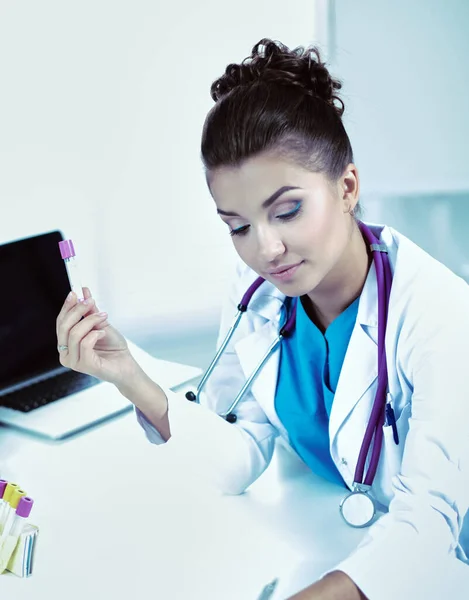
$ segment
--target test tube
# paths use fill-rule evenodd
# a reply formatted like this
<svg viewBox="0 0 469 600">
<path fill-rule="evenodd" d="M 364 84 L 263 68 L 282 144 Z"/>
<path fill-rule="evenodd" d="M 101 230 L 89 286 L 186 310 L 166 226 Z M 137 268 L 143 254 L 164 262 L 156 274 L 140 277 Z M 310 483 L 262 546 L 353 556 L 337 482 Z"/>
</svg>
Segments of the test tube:
<svg viewBox="0 0 469 600">
<path fill-rule="evenodd" d="M 12 521 L 8 531 L 6 531 L 6 536 L 18 536 L 22 534 L 25 523 L 30 514 L 32 507 L 34 502 L 32 498 L 23 495 L 20 499 L 14 515 L 14 519 Z"/>
<path fill-rule="evenodd" d="M 15 516 L 15 512 L 17 508 L 21 498 L 26 496 L 26 492 L 17 486 L 13 487 L 10 495 L 8 499 L 8 507 L 6 510 L 6 515 L 3 522 L 3 526 L 2 531 L 0 535 L 0 541 L 6 537 L 10 529 Z"/>
<path fill-rule="evenodd" d="M 5 507 L 6 502 L 3 497 L 4 497 L 4 493 L 8 483 L 8 481 L 3 479 L 0 479 L 0 518 L 3 511 L 4 505 Z"/>
<path fill-rule="evenodd" d="M 4 490 L 3 496 L 4 504 L 1 510 L 0 515 L 0 533 L 2 533 L 4 529 L 5 523 L 10 513 L 11 508 L 10 505 L 10 501 L 12 494 L 14 490 L 19 488 L 19 485 L 15 483 L 9 482 L 6 486 Z"/>
<path fill-rule="evenodd" d="M 15 517 L 15 512 L 21 499 L 26 496 L 26 492 L 18 487 L 16 487 L 11 493 L 10 498 L 8 502 L 10 506 L 8 512 L 7 516 L 4 523 L 1 537 L 8 535 L 7 531 L 8 532 Z"/>
<path fill-rule="evenodd" d="M 21 497 L 15 512 L 14 517 L 7 530 L 5 529 L 0 539 L 0 574 L 2 574 L 6 569 L 13 553 L 18 543 L 18 538 L 23 532 L 24 526 L 31 511 L 33 500 L 28 497 Z"/>
<path fill-rule="evenodd" d="M 82 286 L 77 264 L 76 255 L 73 243 L 71 239 L 60 241 L 59 246 L 62 258 L 64 260 L 71 288 L 72 291 L 77 295 L 78 301 L 83 301 L 84 298 Z"/>
</svg>

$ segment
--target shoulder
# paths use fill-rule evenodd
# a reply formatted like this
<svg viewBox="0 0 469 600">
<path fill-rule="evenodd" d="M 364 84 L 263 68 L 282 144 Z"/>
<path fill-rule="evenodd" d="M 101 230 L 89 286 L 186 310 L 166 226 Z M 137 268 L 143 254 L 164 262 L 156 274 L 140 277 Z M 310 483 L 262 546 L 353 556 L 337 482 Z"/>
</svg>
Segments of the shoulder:
<svg viewBox="0 0 469 600">
<path fill-rule="evenodd" d="M 382 242 L 386 245 L 393 273 L 393 288 L 399 291 L 400 296 L 418 299 L 425 298 L 426 303 L 433 302 L 458 304 L 460 299 L 464 302 L 469 301 L 469 285 L 459 276 L 404 235 L 393 228 L 388 226 L 370 226 L 377 227 Z"/>
<path fill-rule="evenodd" d="M 381 240 L 387 247 L 393 275 L 390 303 L 390 318 L 398 323 L 398 328 L 405 330 L 411 338 L 428 338 L 435 334 L 451 330 L 450 324 L 458 323 L 459 328 L 469 334 L 469 286 L 464 280 L 401 233 L 390 227 L 384 226 L 381 231 Z"/>
</svg>

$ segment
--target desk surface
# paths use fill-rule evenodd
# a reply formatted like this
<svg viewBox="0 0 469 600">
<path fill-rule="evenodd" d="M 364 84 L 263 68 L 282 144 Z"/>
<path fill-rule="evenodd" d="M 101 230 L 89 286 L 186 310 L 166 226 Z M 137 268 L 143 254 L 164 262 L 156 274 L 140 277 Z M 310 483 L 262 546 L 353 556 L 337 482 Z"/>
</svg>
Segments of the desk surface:
<svg viewBox="0 0 469 600">
<path fill-rule="evenodd" d="M 36 500 L 33 522 L 40 528 L 33 576 L 25 580 L 8 574 L 0 576 L 1 594 L 10 592 L 15 599 L 82 600 L 83 596 L 127 599 L 137 593 L 172 600 L 189 597 L 195 600 L 254 600 L 265 583 L 278 574 L 286 573 L 303 559 L 311 560 L 311 580 L 347 555 L 363 536 L 363 532 L 346 526 L 337 510 L 345 489 L 316 477 L 295 457 L 279 445 L 268 470 L 241 496 L 227 497 L 205 487 L 176 463 L 165 446 L 154 446 L 147 441 L 133 414 L 128 413 L 72 439 L 57 443 L 47 442 L 7 429 L 0 429 L 0 474 L 18 481 Z M 146 358 L 147 366 L 155 373 L 161 367 L 158 360 Z"/>
</svg>

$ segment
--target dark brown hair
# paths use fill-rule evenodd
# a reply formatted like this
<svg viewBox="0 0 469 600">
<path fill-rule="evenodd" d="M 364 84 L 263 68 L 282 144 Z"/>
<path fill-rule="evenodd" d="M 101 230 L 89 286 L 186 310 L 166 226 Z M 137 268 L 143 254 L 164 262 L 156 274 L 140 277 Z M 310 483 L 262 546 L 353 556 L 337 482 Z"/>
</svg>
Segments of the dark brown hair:
<svg viewBox="0 0 469 600">
<path fill-rule="evenodd" d="M 251 55 L 238 64 L 229 64 L 221 77 L 214 81 L 211 87 L 211 95 L 216 103 L 207 116 L 204 124 L 201 147 L 202 160 L 207 171 L 223 166 L 239 166 L 244 160 L 264 152 L 270 152 L 295 162 L 312 171 L 325 173 L 331 181 L 336 181 L 343 173 L 347 164 L 353 162 L 352 148 L 341 118 L 344 111 L 344 104 L 337 94 L 342 84 L 330 75 L 320 56 L 318 49 L 313 46 L 307 48 L 299 47 L 292 50 L 279 42 L 263 38 L 254 47 Z"/>
</svg>

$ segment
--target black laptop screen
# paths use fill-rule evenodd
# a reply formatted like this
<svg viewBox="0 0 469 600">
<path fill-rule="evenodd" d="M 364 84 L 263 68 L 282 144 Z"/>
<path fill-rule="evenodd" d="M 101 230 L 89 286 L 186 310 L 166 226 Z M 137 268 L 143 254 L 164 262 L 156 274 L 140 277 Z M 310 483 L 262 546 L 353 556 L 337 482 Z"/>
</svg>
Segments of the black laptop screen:
<svg viewBox="0 0 469 600">
<path fill-rule="evenodd" d="M 1 284 L 0 303 L 0 390 L 46 371 L 60 366 L 56 345 L 56 318 L 70 289 L 65 266 L 60 254 L 58 243 L 62 238 L 61 233 L 57 231 L 5 244 L 0 246 L 0 280 Z"/>
</svg>

